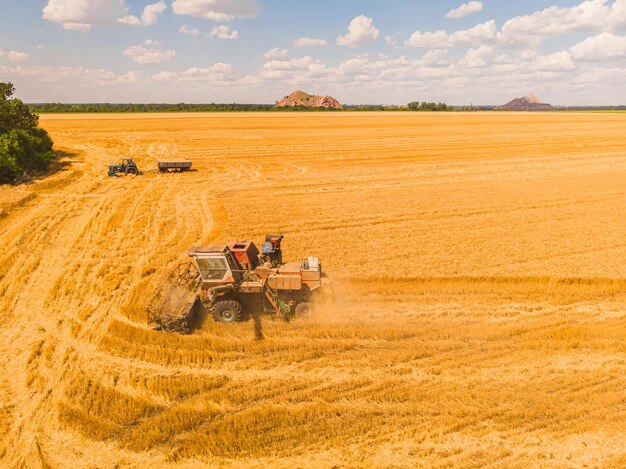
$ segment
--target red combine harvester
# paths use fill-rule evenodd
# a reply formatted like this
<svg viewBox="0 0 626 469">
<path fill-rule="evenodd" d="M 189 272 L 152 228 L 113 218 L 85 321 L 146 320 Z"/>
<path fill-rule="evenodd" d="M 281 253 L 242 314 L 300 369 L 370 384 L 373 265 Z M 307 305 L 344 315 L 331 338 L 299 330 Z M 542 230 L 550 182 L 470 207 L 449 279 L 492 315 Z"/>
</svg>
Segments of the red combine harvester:
<svg viewBox="0 0 626 469">
<path fill-rule="evenodd" d="M 233 242 L 229 244 L 193 247 L 187 252 L 194 261 L 179 265 L 148 306 L 148 322 L 161 331 L 189 332 L 198 309 L 203 307 L 211 312 L 216 322 L 234 322 L 244 320 L 251 314 L 261 312 L 277 314 L 288 320 L 295 315 L 306 314 L 311 308 L 311 301 L 322 290 L 323 278 L 321 263 L 317 257 L 309 257 L 299 262 L 282 262 L 281 235 L 267 235 L 260 252 L 253 242 L 247 241 Z"/>
</svg>

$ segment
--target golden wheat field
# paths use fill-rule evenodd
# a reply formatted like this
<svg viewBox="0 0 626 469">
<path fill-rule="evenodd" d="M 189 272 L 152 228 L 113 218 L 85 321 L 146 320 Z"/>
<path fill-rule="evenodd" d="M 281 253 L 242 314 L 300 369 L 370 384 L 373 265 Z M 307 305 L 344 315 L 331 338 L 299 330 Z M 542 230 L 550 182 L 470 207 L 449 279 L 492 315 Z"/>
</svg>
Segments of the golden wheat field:
<svg viewBox="0 0 626 469">
<path fill-rule="evenodd" d="M 42 116 L 41 122 L 64 153 L 52 174 L 27 184 L 0 188 L 0 301 L 1 321 L 0 428 L 0 467 L 520 467 L 626 467 L 626 114 L 503 113 L 305 113 Z M 265 340 L 255 342 L 252 323 L 218 324 L 208 321 L 191 336 L 152 332 L 145 323 L 145 307 L 160 284 L 193 245 L 261 238 L 268 232 L 283 233 L 286 260 L 317 254 L 334 283 L 335 297 L 309 317 L 287 323 L 266 316 L 263 320 Z M 105 164 L 133 155 L 143 171 L 154 169 L 156 157 L 176 156 L 192 159 L 196 172 L 108 178 Z"/>
</svg>

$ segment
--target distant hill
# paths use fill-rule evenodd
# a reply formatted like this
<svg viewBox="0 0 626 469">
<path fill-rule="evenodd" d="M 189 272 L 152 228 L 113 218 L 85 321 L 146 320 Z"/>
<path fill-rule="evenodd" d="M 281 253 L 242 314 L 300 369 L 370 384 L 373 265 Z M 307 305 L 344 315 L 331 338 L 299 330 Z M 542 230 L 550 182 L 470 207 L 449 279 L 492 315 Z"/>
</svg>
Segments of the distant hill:
<svg viewBox="0 0 626 469">
<path fill-rule="evenodd" d="M 343 107 L 336 99 L 330 96 L 310 95 L 302 90 L 297 90 L 286 96 L 283 99 L 276 103 L 276 107 L 302 106 L 305 107 L 329 108 L 342 109 Z"/>
<path fill-rule="evenodd" d="M 555 109 L 552 105 L 542 102 L 540 99 L 533 95 L 529 95 L 521 98 L 516 98 L 512 100 L 506 104 L 498 107 L 497 109 L 501 110 L 516 111 L 527 111 L 548 110 Z"/>
</svg>

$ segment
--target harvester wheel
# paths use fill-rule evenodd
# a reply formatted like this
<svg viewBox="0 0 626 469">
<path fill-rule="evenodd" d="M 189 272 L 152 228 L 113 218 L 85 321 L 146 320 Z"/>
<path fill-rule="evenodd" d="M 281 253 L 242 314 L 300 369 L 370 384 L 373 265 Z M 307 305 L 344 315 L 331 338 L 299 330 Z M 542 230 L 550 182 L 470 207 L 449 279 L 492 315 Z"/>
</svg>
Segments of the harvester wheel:
<svg viewBox="0 0 626 469">
<path fill-rule="evenodd" d="M 232 300 L 224 300 L 215 303 L 212 308 L 213 312 L 213 317 L 215 321 L 220 322 L 224 322 L 228 323 L 240 321 L 242 316 L 241 311 L 241 305 L 238 301 Z"/>
<path fill-rule="evenodd" d="M 308 302 L 301 302 L 299 303 L 298 303 L 295 309 L 295 315 L 298 316 L 305 316 L 311 313 L 311 312 L 313 308 L 312 303 Z"/>
<path fill-rule="evenodd" d="M 130 175 L 128 174 L 136 175 L 138 174 L 138 170 L 137 167 L 131 166 L 129 167 L 127 167 L 125 171 L 125 174 Z"/>
</svg>

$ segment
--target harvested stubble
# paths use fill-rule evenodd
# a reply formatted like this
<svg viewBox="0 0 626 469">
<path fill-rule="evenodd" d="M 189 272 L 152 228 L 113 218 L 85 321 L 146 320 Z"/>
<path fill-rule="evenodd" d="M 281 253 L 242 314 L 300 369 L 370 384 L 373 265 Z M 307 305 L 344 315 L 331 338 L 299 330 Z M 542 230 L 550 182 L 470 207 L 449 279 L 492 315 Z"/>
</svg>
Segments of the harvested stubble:
<svg viewBox="0 0 626 469">
<path fill-rule="evenodd" d="M 624 391 L 626 384 L 626 157 L 626 114 L 344 114 L 285 115 L 266 114 L 42 116 L 42 122 L 58 144 L 72 150 L 63 171 L 25 187 L 0 187 L 0 306 L 3 312 L 0 388 L 0 464 L 7 466 L 201 466 L 445 466 L 540 467 L 624 466 L 626 450 Z M 144 309 L 160 282 L 193 245 L 242 238 L 259 240 L 268 232 L 283 232 L 289 259 L 318 253 L 335 283 L 336 302 L 324 305 L 310 318 L 289 323 L 264 319 L 265 341 L 254 341 L 252 324 L 218 325 L 208 321 L 192 336 L 167 335 L 146 329 Z M 189 157 L 198 172 L 109 179 L 104 164 L 132 154 L 142 169 L 150 169 L 156 156 Z"/>
</svg>

